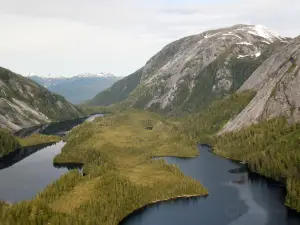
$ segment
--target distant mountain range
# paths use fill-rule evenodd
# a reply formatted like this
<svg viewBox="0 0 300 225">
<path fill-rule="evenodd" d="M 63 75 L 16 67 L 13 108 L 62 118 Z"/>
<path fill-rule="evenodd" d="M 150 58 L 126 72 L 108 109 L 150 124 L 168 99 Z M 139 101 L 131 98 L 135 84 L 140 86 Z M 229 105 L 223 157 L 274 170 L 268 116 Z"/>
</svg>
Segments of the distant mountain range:
<svg viewBox="0 0 300 225">
<path fill-rule="evenodd" d="M 108 88 L 117 81 L 119 80 L 119 78 L 110 73 L 100 73 L 96 74 L 86 73 L 82 74 L 72 77 L 59 76 L 51 75 L 45 76 L 29 75 L 28 77 L 46 88 L 51 91 L 55 93 L 59 94 L 65 97 L 69 101 L 75 104 L 83 103 L 85 101 L 94 97 L 98 93 Z"/>
</svg>

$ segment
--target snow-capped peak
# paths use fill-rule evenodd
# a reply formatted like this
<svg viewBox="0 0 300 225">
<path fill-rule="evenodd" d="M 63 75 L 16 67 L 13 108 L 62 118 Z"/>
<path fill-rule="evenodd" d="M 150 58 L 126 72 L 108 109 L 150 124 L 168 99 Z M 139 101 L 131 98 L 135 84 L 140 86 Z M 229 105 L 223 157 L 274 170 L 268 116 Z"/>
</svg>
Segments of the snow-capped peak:
<svg viewBox="0 0 300 225">
<path fill-rule="evenodd" d="M 46 79 L 66 79 L 67 77 L 60 75 L 54 75 L 50 74 L 48 75 L 40 76 L 35 73 L 32 73 L 32 72 L 28 74 L 27 77 L 36 77 L 34 76 Z"/>
<path fill-rule="evenodd" d="M 100 72 L 102 73 L 98 73 L 94 74 L 90 73 L 81 74 L 75 77 L 101 77 L 105 78 L 114 77 L 114 75 L 110 73 L 106 73 Z"/>
<path fill-rule="evenodd" d="M 52 78 L 59 79 L 64 79 L 68 77 L 60 75 L 54 75 L 50 74 L 44 77 L 48 78 Z"/>
<path fill-rule="evenodd" d="M 247 33 L 260 37 L 264 38 L 267 42 L 271 42 L 271 43 L 277 40 L 279 40 L 281 41 L 285 39 L 281 37 L 281 36 L 273 32 L 272 32 L 262 25 L 246 25 L 242 28 L 237 29 L 239 30 L 246 31 Z"/>
</svg>

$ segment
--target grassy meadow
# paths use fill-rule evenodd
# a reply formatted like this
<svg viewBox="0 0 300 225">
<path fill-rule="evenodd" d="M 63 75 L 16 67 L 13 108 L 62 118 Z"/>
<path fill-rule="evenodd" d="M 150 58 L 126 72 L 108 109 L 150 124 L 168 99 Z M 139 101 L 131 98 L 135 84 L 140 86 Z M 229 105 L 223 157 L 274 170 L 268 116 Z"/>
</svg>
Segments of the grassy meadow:
<svg viewBox="0 0 300 225">
<path fill-rule="evenodd" d="M 5 129 L 0 129 L 0 157 L 1 157 L 8 154 L 13 151 L 19 148 L 30 146 L 47 143 L 56 142 L 60 141 L 62 137 L 52 135 L 48 135 L 34 134 L 30 136 L 23 138 L 16 137 L 7 130 Z"/>
<path fill-rule="evenodd" d="M 161 156 L 193 157 L 199 154 L 195 144 L 190 140 L 173 124 L 154 113 L 133 110 L 116 115 L 98 118 L 92 123 L 85 123 L 73 129 L 67 136 L 67 142 L 61 154 L 54 159 L 54 163 L 84 163 L 83 171 L 85 176 L 83 176 L 76 170 L 69 172 L 54 183 L 50 185 L 33 200 L 11 205 L 0 203 L 0 221 L 4 224 L 88 224 L 116 225 L 125 217 L 137 209 L 150 203 L 179 197 L 198 196 L 204 196 L 208 194 L 207 190 L 197 181 L 190 177 L 185 176 L 175 165 L 168 165 L 163 159 L 153 161 L 152 157 Z M 145 127 L 153 128 L 146 131 Z"/>
<path fill-rule="evenodd" d="M 48 143 L 55 142 L 59 142 L 62 138 L 58 136 L 52 135 L 33 134 L 32 134 L 31 136 L 26 137 L 22 138 L 16 137 L 17 141 L 19 142 L 22 147 L 32 146 L 35 145 Z"/>
</svg>

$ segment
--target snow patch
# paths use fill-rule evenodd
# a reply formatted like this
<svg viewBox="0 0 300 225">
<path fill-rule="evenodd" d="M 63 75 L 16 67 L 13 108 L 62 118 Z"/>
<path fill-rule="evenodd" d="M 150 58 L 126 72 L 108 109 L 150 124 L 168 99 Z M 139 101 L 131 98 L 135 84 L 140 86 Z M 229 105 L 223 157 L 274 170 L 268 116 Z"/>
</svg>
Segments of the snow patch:
<svg viewBox="0 0 300 225">
<path fill-rule="evenodd" d="M 252 57 L 257 57 L 261 56 L 261 52 L 258 52 L 253 55 L 238 55 L 237 58 L 240 59 L 238 58 Z"/>
<path fill-rule="evenodd" d="M 251 55 L 238 55 L 239 56 L 236 58 L 240 58 L 251 57 Z"/>
<path fill-rule="evenodd" d="M 263 41 L 265 40 L 261 41 L 262 43 L 271 44 L 269 41 Z"/>
<path fill-rule="evenodd" d="M 247 46 L 254 45 L 252 43 L 248 42 L 240 42 L 236 44 L 241 45 L 249 45 Z"/>
<path fill-rule="evenodd" d="M 43 78 L 47 78 L 50 79 L 48 78 L 53 79 L 65 79 L 69 78 L 61 75 L 55 75 L 49 74 L 48 76 L 40 77 Z"/>
<path fill-rule="evenodd" d="M 101 73 L 94 74 L 90 73 L 81 74 L 74 77 L 87 78 L 92 78 L 96 77 L 109 78 L 114 77 L 114 75 L 110 73 L 105 73 L 101 72 Z"/>
<path fill-rule="evenodd" d="M 219 32 L 216 33 L 211 35 L 209 35 L 205 34 L 204 38 L 207 39 L 215 36 L 221 33 Z"/>
<path fill-rule="evenodd" d="M 269 41 L 270 42 L 274 42 L 276 38 L 277 39 L 282 40 L 282 38 L 278 35 L 266 29 L 264 26 L 260 25 L 257 25 L 250 28 L 252 29 L 248 31 L 248 33 L 256 36 L 259 36 Z"/>
<path fill-rule="evenodd" d="M 227 33 L 229 34 L 222 34 L 222 36 L 233 36 L 239 38 L 241 40 L 243 39 L 241 37 L 237 35 L 232 33 L 232 32 Z"/>
</svg>

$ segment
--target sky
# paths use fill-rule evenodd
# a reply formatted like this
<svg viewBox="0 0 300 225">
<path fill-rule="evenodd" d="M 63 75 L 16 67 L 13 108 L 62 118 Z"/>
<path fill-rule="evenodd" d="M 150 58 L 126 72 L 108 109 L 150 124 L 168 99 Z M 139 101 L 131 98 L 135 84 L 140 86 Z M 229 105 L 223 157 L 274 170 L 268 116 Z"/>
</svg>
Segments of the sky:
<svg viewBox="0 0 300 225">
<path fill-rule="evenodd" d="M 155 54 L 167 44 L 179 38 L 198 33 L 211 29 L 230 26 L 236 24 L 260 24 L 283 36 L 294 37 L 300 35 L 300 0 L 294 0 L 145 0 L 19 0 L 0 0 L 0 66 L 4 67 L 23 75 L 33 73 L 42 76 L 54 75 L 73 76 L 83 73 L 110 72 L 118 76 L 126 76 L 143 66 L 151 56 Z"/>
</svg>

